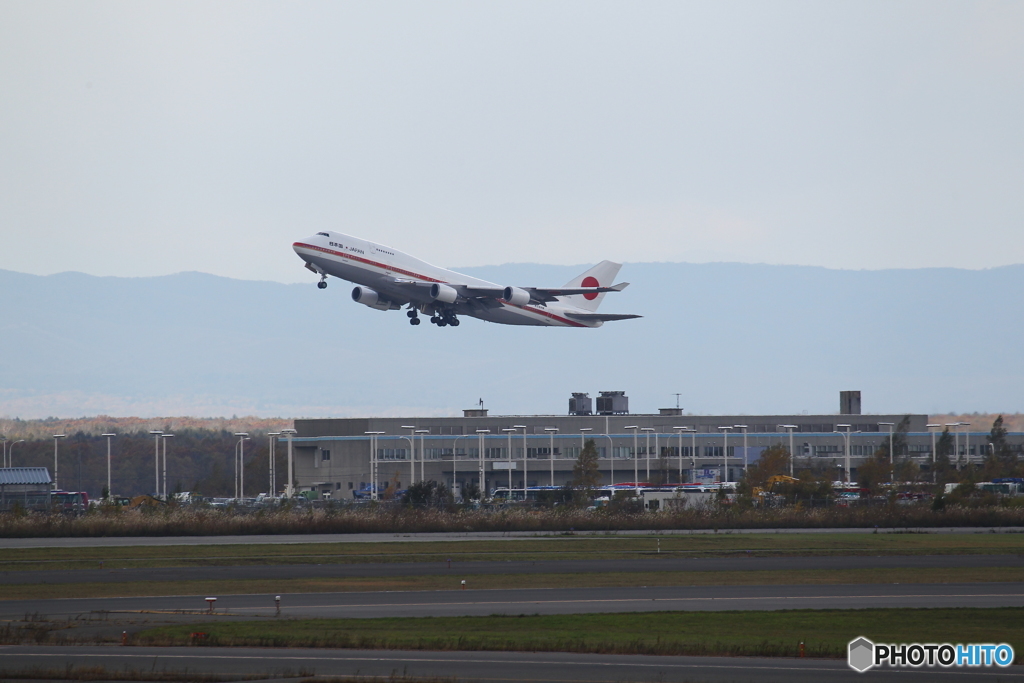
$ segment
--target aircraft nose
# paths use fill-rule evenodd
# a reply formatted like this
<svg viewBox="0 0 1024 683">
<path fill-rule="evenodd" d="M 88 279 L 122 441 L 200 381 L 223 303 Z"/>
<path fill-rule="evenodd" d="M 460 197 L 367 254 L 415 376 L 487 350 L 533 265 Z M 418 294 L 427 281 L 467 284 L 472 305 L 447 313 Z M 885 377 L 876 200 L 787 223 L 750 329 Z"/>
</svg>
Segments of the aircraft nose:
<svg viewBox="0 0 1024 683">
<path fill-rule="evenodd" d="M 311 246 L 316 245 L 316 240 L 315 236 L 312 236 L 304 240 L 300 240 L 293 243 L 292 248 L 298 256 L 304 260 L 307 260 L 306 257 Z"/>
</svg>

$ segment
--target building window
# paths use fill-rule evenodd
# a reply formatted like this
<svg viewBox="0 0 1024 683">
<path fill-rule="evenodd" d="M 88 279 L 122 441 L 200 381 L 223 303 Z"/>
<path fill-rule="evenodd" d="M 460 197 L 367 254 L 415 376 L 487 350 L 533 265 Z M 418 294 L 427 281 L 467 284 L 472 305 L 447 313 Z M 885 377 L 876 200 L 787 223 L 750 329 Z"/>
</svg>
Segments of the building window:
<svg viewBox="0 0 1024 683">
<path fill-rule="evenodd" d="M 331 453 L 329 449 L 321 449 L 321 461 L 330 461 L 331 457 Z"/>
<path fill-rule="evenodd" d="M 384 449 L 378 449 L 378 459 L 383 460 L 402 460 L 406 459 L 406 449 L 402 448 L 390 449 L 392 448 Z"/>
<path fill-rule="evenodd" d="M 348 489 L 351 490 L 353 489 L 353 482 L 348 482 Z"/>
</svg>

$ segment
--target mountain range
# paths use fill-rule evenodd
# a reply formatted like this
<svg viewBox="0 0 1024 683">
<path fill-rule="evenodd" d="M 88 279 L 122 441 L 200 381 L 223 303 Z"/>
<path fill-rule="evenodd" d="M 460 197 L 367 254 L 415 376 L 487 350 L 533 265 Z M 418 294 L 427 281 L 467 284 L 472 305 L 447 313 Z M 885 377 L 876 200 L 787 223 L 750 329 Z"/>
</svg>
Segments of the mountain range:
<svg viewBox="0 0 1024 683">
<path fill-rule="evenodd" d="M 482 402 L 494 414 L 563 414 L 572 391 L 625 390 L 633 412 L 650 412 L 677 404 L 690 413 L 776 414 L 837 412 L 839 390 L 862 390 L 865 413 L 1019 412 L 1023 407 L 1024 358 L 1016 345 L 1024 330 L 1024 265 L 979 270 L 937 269 L 843 271 L 812 267 L 746 264 L 629 263 L 619 275 L 632 286 L 605 299 L 601 311 L 642 314 L 643 319 L 609 323 L 597 330 L 498 326 L 465 317 L 460 327 L 410 326 L 402 313 L 373 311 L 350 300 L 351 284 L 332 279 L 327 290 L 317 290 L 313 274 L 306 285 L 237 280 L 194 272 L 147 278 L 98 277 L 72 272 L 40 276 L 0 270 L 0 416 L 26 418 L 97 415 L 282 416 L 449 415 Z M 509 264 L 456 269 L 503 285 L 559 286 L 587 267 Z"/>
</svg>

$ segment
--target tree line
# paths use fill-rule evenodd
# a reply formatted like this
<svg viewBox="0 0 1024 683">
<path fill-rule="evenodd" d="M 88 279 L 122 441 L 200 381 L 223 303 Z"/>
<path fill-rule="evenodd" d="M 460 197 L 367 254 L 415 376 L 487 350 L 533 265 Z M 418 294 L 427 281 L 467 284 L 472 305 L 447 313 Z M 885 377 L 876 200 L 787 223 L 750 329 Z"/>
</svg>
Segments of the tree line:
<svg viewBox="0 0 1024 683">
<path fill-rule="evenodd" d="M 206 496 L 229 497 L 234 495 L 235 461 L 239 438 L 227 430 L 215 431 L 187 429 L 175 431 L 173 438 L 167 438 L 167 492 L 191 491 Z M 58 440 L 58 485 L 63 490 L 86 491 L 91 498 L 100 498 L 107 484 L 107 438 L 79 431 Z M 111 494 L 130 496 L 155 492 L 155 439 L 151 434 L 120 434 L 111 439 Z M 250 497 L 269 490 L 269 436 L 253 432 L 244 445 L 244 470 L 245 494 Z M 46 467 L 53 477 L 54 463 L 54 442 L 53 438 L 30 440 L 6 447 L 11 450 L 12 465 L 16 467 Z M 278 489 L 285 487 L 287 476 L 287 456 L 285 444 L 281 443 L 276 448 Z M 160 443 L 161 469 L 164 444 Z"/>
</svg>

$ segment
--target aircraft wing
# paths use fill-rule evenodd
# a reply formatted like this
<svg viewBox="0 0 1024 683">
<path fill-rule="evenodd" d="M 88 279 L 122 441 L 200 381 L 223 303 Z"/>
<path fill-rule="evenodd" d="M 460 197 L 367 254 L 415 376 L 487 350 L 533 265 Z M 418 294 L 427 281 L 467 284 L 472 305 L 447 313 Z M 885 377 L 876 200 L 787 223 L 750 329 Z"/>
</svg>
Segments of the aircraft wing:
<svg viewBox="0 0 1024 683">
<path fill-rule="evenodd" d="M 634 314 L 612 314 L 590 313 L 580 313 L 569 312 L 562 314 L 566 317 L 581 321 L 600 321 L 604 322 L 631 319 L 641 318 L 642 316 Z"/>
<path fill-rule="evenodd" d="M 627 281 L 608 287 L 545 288 L 533 287 L 520 288 L 530 294 L 530 303 L 539 304 L 556 301 L 559 297 L 584 294 L 595 294 L 607 292 L 620 292 L 630 285 Z M 442 283 L 454 288 L 460 296 L 466 299 L 475 299 L 479 304 L 504 298 L 506 288 L 494 286 L 478 286 Z M 430 288 L 434 283 L 402 278 L 392 278 L 392 283 L 410 292 L 410 296 L 415 298 L 415 294 L 421 294 Z"/>
<path fill-rule="evenodd" d="M 504 287 L 482 287 L 457 284 L 446 282 L 439 283 L 454 288 L 462 298 L 492 298 L 497 299 L 502 297 L 504 292 Z M 405 278 L 390 278 L 391 283 L 410 292 L 421 292 L 425 290 L 429 290 L 435 283 L 421 280 L 416 280 Z"/>
<path fill-rule="evenodd" d="M 463 285 L 453 285 L 458 292 L 463 296 L 467 298 L 490 298 L 499 299 L 503 297 L 504 291 L 504 287 L 483 287 Z"/>
<path fill-rule="evenodd" d="M 542 304 L 548 302 L 556 301 L 558 297 L 581 294 L 594 294 L 615 291 L 623 291 L 630 283 L 620 283 L 610 287 L 551 288 L 524 287 L 522 289 L 529 293 L 531 298 L 530 303 Z M 505 292 L 505 287 L 486 287 L 463 285 L 452 285 L 464 298 L 491 299 L 503 299 Z"/>
</svg>

